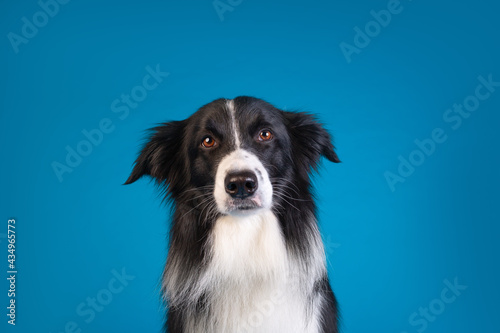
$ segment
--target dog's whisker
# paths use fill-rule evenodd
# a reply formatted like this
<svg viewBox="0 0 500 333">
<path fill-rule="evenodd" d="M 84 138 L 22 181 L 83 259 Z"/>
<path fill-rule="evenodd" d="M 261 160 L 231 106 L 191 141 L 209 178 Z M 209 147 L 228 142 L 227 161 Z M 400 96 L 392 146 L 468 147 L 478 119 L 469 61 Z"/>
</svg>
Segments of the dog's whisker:
<svg viewBox="0 0 500 333">
<path fill-rule="evenodd" d="M 190 198 L 188 199 L 192 201 L 193 200 L 194 200 L 204 197 L 210 196 L 212 194 L 210 193 L 206 193 L 199 195 L 192 198 Z"/>
<path fill-rule="evenodd" d="M 276 178 L 273 180 L 271 180 L 272 184 L 276 186 L 283 186 L 288 188 L 293 191 L 298 195 L 300 194 L 296 191 L 299 190 L 297 186 L 290 181 L 282 178 Z M 296 188 L 295 189 L 287 185 L 288 184 L 292 185 Z M 285 183 L 280 183 L 283 182 Z"/>
<path fill-rule="evenodd" d="M 203 213 L 207 207 L 210 207 L 210 203 L 212 202 L 210 202 L 204 207 L 203 208 L 199 214 L 198 218 L 198 222 L 200 225 L 200 220 L 203 215 Z"/>
<path fill-rule="evenodd" d="M 212 205 L 209 212 L 207 214 L 207 220 L 211 220 L 216 218 L 218 213 L 218 209 L 216 203 L 214 202 L 212 202 Z"/>
<path fill-rule="evenodd" d="M 277 202 L 274 202 L 273 204 L 273 208 L 277 208 L 278 207 L 284 210 L 285 208 L 283 205 Z"/>
<path fill-rule="evenodd" d="M 299 193 L 291 187 L 285 184 L 275 182 L 273 183 L 272 183 L 275 189 L 279 190 L 281 189 L 283 194 L 285 194 L 284 191 L 285 193 L 284 189 L 288 189 L 292 191 L 299 196 Z M 295 198 L 291 196 L 287 195 L 288 198 L 292 200 L 308 202 L 311 202 L 312 200 L 303 199 Z M 292 184 L 296 187 L 294 184 L 287 181 L 287 183 Z"/>
<path fill-rule="evenodd" d="M 300 210 L 287 200 L 285 200 L 287 199 L 280 194 L 281 193 L 275 192 L 276 195 L 286 202 L 292 207 L 296 209 L 296 210 L 300 212 Z"/>
<path fill-rule="evenodd" d="M 285 197 L 281 196 L 283 197 L 279 197 L 289 205 L 294 208 L 298 211 L 300 211 L 300 209 L 299 209 L 292 203 L 287 200 L 288 199 L 290 198 Z"/>
<path fill-rule="evenodd" d="M 291 180 L 282 178 L 278 180 L 284 183 L 278 183 L 281 185 L 286 186 L 293 190 L 294 192 L 298 194 L 300 190 L 297 186 L 297 185 L 292 182 Z M 292 186 L 294 187 L 291 187 Z"/>
<path fill-rule="evenodd" d="M 196 191 L 207 191 L 213 189 L 214 189 L 215 186 L 213 185 L 205 185 L 207 186 L 202 186 L 191 189 L 185 190 L 184 193 L 186 193 Z"/>
<path fill-rule="evenodd" d="M 211 200 L 213 198 L 209 197 L 205 199 L 201 202 L 192 208 L 187 212 L 180 217 L 179 219 L 181 219 L 191 212 L 192 211 L 201 205 Z"/>
<path fill-rule="evenodd" d="M 281 192 L 277 191 L 275 191 L 275 193 L 279 193 L 283 196 L 291 200 L 306 202 L 311 202 L 312 200 L 303 199 L 297 198 L 292 197 L 286 194 L 282 191 Z M 278 188 L 277 188 L 278 190 L 280 189 Z"/>
<path fill-rule="evenodd" d="M 289 186 L 285 184 L 275 183 L 273 183 L 273 186 L 277 187 L 284 188 L 288 189 L 292 191 L 298 195 L 300 194 L 296 191 L 296 190 Z"/>
<path fill-rule="evenodd" d="M 265 163 L 262 164 L 267 168 L 274 168 L 279 174 L 280 172 L 280 171 L 278 167 L 274 165 Z"/>
</svg>

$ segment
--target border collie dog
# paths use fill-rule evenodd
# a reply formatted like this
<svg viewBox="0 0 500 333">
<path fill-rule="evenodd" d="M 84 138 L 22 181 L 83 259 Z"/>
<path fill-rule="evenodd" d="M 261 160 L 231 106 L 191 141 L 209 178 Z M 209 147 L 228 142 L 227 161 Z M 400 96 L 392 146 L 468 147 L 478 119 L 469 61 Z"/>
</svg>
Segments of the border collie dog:
<svg viewBox="0 0 500 333">
<path fill-rule="evenodd" d="M 162 281 L 162 290 L 168 309 L 165 331 L 172 333 L 240 333 L 254 332 L 275 333 L 338 333 L 337 303 L 329 283 L 324 249 L 317 223 L 310 179 L 322 156 L 333 162 L 340 162 L 334 150 L 331 137 L 311 114 L 283 111 L 262 100 L 250 97 L 238 97 L 234 99 L 218 99 L 202 107 L 186 120 L 169 122 L 152 129 L 151 136 L 140 153 L 126 184 L 133 183 L 143 176 L 150 176 L 165 192 L 166 197 L 172 204 L 173 212 L 168 255 Z"/>
</svg>

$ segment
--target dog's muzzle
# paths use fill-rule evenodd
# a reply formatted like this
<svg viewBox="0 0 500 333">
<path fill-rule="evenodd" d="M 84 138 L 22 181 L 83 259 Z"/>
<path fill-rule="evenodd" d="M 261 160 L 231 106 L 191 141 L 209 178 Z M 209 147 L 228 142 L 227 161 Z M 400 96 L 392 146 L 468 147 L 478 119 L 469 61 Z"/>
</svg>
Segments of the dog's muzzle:
<svg viewBox="0 0 500 333">
<path fill-rule="evenodd" d="M 261 209 L 269 209 L 272 205 L 272 199 L 273 189 L 267 172 L 260 160 L 253 154 L 242 149 L 238 149 L 225 156 L 221 161 L 218 167 L 215 182 L 214 197 L 219 211 L 223 214 L 244 215 L 251 214 Z"/>
</svg>

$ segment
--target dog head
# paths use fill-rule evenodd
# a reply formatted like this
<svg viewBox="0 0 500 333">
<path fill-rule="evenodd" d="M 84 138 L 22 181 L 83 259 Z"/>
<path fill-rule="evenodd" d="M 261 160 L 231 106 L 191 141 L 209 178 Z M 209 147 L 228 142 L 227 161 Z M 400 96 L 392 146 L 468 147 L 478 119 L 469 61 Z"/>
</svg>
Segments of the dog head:
<svg viewBox="0 0 500 333">
<path fill-rule="evenodd" d="M 152 133 L 136 161 L 132 172 L 125 184 L 129 184 L 146 175 L 150 176 L 166 189 L 168 196 L 178 204 L 187 202 L 189 207 L 202 211 L 203 207 L 210 206 L 207 211 L 215 214 L 230 215 L 249 215 L 264 209 L 279 209 L 284 207 L 294 199 L 300 200 L 299 188 L 309 188 L 309 175 L 316 167 L 322 155 L 332 162 L 339 162 L 329 134 L 315 118 L 309 114 L 282 111 L 262 100 L 250 97 L 238 97 L 232 100 L 218 99 L 202 107 L 188 119 L 166 123 L 152 129 Z"/>
</svg>

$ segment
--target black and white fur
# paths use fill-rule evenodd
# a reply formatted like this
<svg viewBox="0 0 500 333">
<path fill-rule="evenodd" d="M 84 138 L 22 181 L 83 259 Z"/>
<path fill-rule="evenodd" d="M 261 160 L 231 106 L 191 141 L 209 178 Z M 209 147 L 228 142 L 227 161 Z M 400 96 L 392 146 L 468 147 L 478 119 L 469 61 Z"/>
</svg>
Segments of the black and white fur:
<svg viewBox="0 0 500 333">
<path fill-rule="evenodd" d="M 186 120 L 169 122 L 155 128 L 136 161 L 127 185 L 146 175 L 155 179 L 173 205 L 173 216 L 168 257 L 163 277 L 163 292 L 168 308 L 165 332 L 178 333 L 240 333 L 253 332 L 276 333 L 337 333 L 337 304 L 328 279 L 323 245 L 316 221 L 316 210 L 311 191 L 310 175 L 322 156 L 333 162 L 339 162 L 330 135 L 310 114 L 282 111 L 262 100 L 250 97 L 238 97 L 234 99 L 218 99 L 202 107 Z M 227 179 L 232 175 L 251 177 L 256 182 L 239 183 L 245 196 L 232 193 Z M 249 191 L 246 186 L 255 185 Z"/>
</svg>

